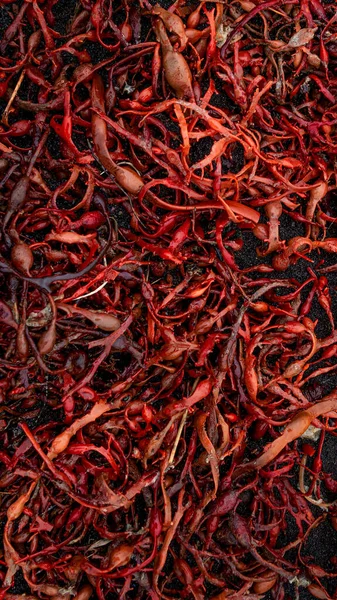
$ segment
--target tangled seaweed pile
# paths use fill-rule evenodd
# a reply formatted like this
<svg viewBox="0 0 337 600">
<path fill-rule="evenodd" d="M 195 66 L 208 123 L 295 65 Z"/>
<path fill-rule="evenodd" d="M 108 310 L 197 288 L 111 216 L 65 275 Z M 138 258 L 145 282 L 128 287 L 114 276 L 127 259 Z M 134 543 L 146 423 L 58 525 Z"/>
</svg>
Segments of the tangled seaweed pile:
<svg viewBox="0 0 337 600">
<path fill-rule="evenodd" d="M 222 2 L 125 0 L 1 0 L 0 97 L 1 106 L 0 165 L 1 254 L 0 259 L 0 519 L 3 535 L 0 563 L 0 600 L 131 600 L 188 599 L 239 600 L 311 598 L 336 598 L 337 562 L 333 548 L 324 566 L 310 551 L 310 539 L 321 529 L 333 541 L 337 524 L 337 471 L 324 458 L 325 447 L 334 441 L 337 430 L 336 252 L 337 46 L 336 3 L 330 0 L 226 0 Z"/>
</svg>

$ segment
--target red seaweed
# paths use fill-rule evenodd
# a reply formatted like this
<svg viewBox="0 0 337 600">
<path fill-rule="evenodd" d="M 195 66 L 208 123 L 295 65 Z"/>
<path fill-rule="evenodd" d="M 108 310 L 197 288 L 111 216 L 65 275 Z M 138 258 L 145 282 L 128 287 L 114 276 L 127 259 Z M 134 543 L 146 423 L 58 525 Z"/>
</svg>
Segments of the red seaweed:
<svg viewBox="0 0 337 600">
<path fill-rule="evenodd" d="M 327 526 L 332 540 L 336 527 L 337 472 L 326 455 L 337 433 L 337 361 L 336 226 L 337 24 L 334 1 L 326 0 L 151 1 L 107 0 L 1 0 L 0 97 L 0 224 L 0 518 L 3 534 L 0 550 L 0 600 L 177 600 L 291 600 L 304 586 L 314 598 L 335 599 L 336 557 L 324 563 L 307 548 L 311 538 Z"/>
</svg>

